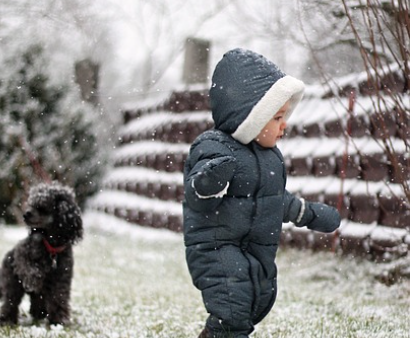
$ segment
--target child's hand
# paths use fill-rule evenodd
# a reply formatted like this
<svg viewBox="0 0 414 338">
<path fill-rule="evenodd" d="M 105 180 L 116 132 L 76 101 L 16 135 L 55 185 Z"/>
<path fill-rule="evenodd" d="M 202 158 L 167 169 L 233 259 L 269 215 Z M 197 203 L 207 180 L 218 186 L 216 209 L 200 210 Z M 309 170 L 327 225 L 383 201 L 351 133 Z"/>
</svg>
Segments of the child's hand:
<svg viewBox="0 0 414 338">
<path fill-rule="evenodd" d="M 231 156 L 224 156 L 209 161 L 201 167 L 201 169 L 194 177 L 193 184 L 198 196 L 201 198 L 221 197 L 221 195 L 225 193 L 229 183 L 233 177 L 236 167 L 236 159 Z"/>
<path fill-rule="evenodd" d="M 327 233 L 335 231 L 340 225 L 341 219 L 337 209 L 322 203 L 306 202 L 306 207 L 305 212 L 302 219 L 297 226 L 307 226 L 309 229 L 321 232 Z"/>
</svg>

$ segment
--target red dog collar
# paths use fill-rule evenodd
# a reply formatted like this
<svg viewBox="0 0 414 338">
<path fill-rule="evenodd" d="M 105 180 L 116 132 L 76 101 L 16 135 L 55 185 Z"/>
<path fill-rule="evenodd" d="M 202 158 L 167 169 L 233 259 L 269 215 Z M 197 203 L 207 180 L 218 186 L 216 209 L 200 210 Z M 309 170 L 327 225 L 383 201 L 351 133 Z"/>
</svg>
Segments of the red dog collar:
<svg viewBox="0 0 414 338">
<path fill-rule="evenodd" d="M 43 242 L 46 248 L 46 249 L 50 255 L 54 256 L 62 252 L 66 249 L 66 245 L 61 246 L 57 247 L 55 247 L 51 246 L 49 242 L 44 238 L 43 237 Z"/>
</svg>

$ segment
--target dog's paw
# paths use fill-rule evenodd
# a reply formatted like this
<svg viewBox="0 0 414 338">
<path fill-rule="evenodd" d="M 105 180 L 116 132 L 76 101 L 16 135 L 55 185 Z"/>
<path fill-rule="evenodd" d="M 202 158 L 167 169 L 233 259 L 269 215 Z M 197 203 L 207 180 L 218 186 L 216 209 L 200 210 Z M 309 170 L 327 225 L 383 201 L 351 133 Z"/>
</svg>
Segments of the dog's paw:
<svg viewBox="0 0 414 338">
<path fill-rule="evenodd" d="M 62 319 L 49 319 L 49 325 L 58 326 L 69 326 L 70 322 L 70 320 L 66 318 Z"/>
<path fill-rule="evenodd" d="M 0 326 L 16 326 L 17 324 L 17 319 L 10 318 L 4 317 L 0 315 Z"/>
</svg>

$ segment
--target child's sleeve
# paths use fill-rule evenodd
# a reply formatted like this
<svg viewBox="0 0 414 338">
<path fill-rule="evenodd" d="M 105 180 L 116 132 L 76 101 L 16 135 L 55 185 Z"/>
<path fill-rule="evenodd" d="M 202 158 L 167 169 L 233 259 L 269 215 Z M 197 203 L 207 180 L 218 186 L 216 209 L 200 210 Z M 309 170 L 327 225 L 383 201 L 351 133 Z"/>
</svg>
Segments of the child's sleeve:
<svg viewBox="0 0 414 338">
<path fill-rule="evenodd" d="M 206 141 L 191 149 L 186 165 L 184 178 L 185 192 L 185 199 L 191 208 L 198 211 L 203 211 L 214 210 L 221 202 L 223 196 L 225 195 L 236 170 L 236 159 L 232 156 L 231 152 L 227 147 L 220 143 L 215 141 Z"/>
<path fill-rule="evenodd" d="M 314 202 L 307 202 L 302 198 L 298 198 L 286 190 L 284 198 L 284 222 L 293 222 L 296 226 L 301 227 L 305 226 L 310 229 L 313 230 L 327 233 L 335 231 L 340 225 L 341 218 L 337 209 L 322 203 Z"/>
</svg>

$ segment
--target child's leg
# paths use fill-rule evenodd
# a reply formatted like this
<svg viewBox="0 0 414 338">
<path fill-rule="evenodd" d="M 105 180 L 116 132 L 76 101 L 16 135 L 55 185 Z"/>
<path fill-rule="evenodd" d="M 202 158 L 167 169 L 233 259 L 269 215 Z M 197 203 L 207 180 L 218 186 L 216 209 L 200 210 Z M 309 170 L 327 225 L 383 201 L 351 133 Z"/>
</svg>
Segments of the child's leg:
<svg viewBox="0 0 414 338">
<path fill-rule="evenodd" d="M 203 298 L 207 312 L 211 314 L 206 323 L 206 327 L 209 332 L 211 337 L 238 337 L 236 338 L 248 337 L 248 334 L 253 331 L 252 316 L 251 312 L 254 299 L 254 294 L 253 285 L 250 274 L 250 263 L 238 246 L 231 244 L 224 245 L 220 243 L 204 243 L 187 247 L 187 259 L 189 267 L 194 283 L 202 292 Z"/>
<path fill-rule="evenodd" d="M 254 330 L 252 329 L 247 332 L 244 330 L 241 331 L 237 330 L 233 330 L 224 328 L 223 326 L 217 318 L 211 315 L 207 318 L 206 326 L 200 334 L 199 338 L 247 338 L 250 336 L 247 334 Z M 215 327 L 214 329 L 211 327 Z"/>
</svg>

